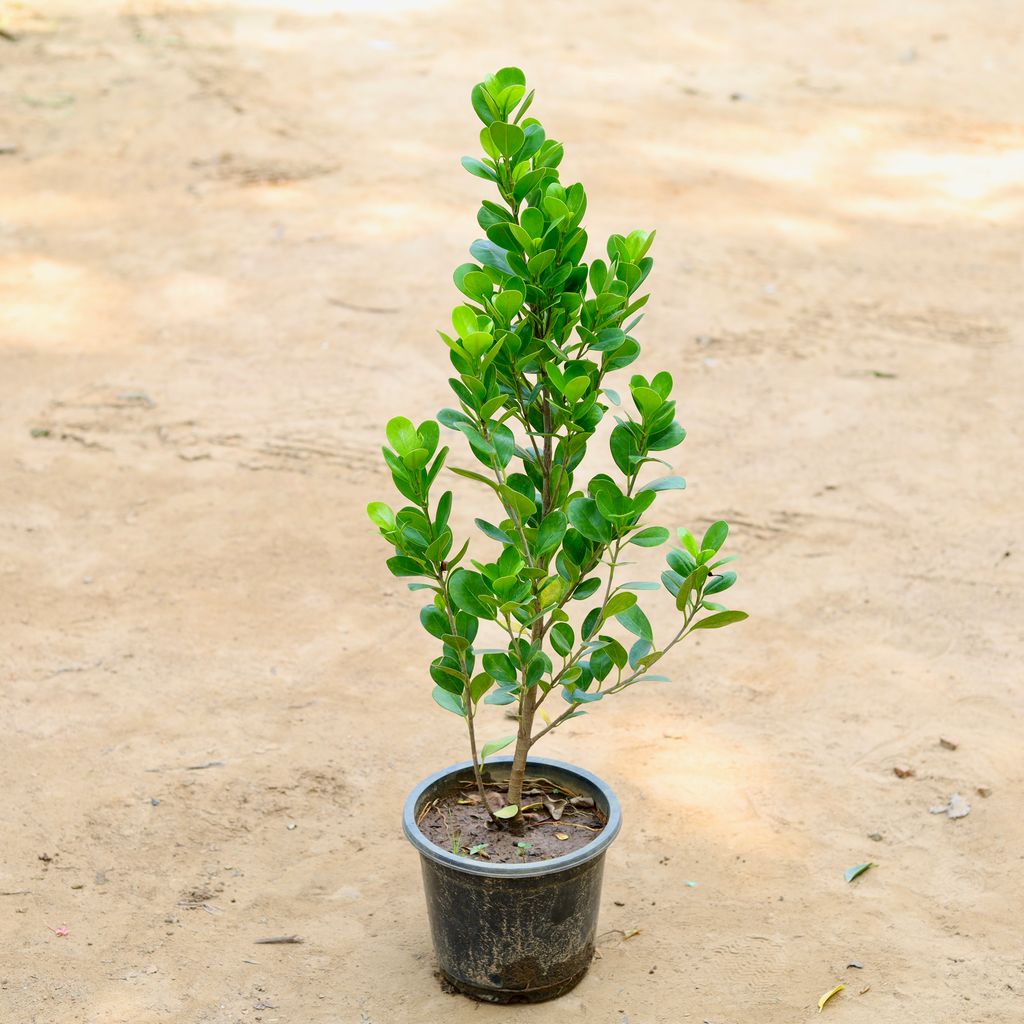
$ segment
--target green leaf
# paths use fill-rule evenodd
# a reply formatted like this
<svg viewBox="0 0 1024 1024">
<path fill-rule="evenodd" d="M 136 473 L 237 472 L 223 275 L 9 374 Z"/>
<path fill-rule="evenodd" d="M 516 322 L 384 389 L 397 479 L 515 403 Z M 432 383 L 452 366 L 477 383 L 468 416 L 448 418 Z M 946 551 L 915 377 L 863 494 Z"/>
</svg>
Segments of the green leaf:
<svg viewBox="0 0 1024 1024">
<path fill-rule="evenodd" d="M 493 301 L 494 305 L 498 312 L 506 321 L 510 321 L 518 312 L 523 304 L 524 298 L 523 293 L 516 290 L 505 290 L 494 297 Z"/>
<path fill-rule="evenodd" d="M 551 646 L 560 656 L 567 657 L 570 653 L 575 640 L 574 630 L 567 622 L 560 622 L 552 626 L 549 633 Z"/>
<path fill-rule="evenodd" d="M 400 457 L 408 454 L 421 446 L 420 439 L 412 422 L 406 418 L 401 416 L 390 419 L 386 426 L 386 435 L 389 443 L 395 450 Z"/>
<path fill-rule="evenodd" d="M 579 583 L 573 593 L 573 599 L 578 600 L 585 600 L 595 593 L 599 588 L 601 584 L 601 579 L 597 577 L 593 577 Z"/>
<path fill-rule="evenodd" d="M 633 463 L 633 457 L 639 454 L 634 436 L 628 427 L 623 424 L 618 424 L 612 431 L 610 438 L 610 448 L 613 459 L 619 470 L 625 474 L 629 475 L 635 472 L 636 468 Z"/>
<path fill-rule="evenodd" d="M 595 500 L 591 498 L 577 498 L 569 503 L 568 515 L 569 521 L 578 532 L 588 539 L 600 543 L 609 543 L 612 538 L 610 525 L 600 514 Z"/>
<path fill-rule="evenodd" d="M 427 632 L 439 639 L 449 631 L 450 624 L 447 616 L 433 604 L 422 607 L 420 614 L 420 620 L 423 627 Z"/>
<path fill-rule="evenodd" d="M 515 544 L 513 538 L 499 528 L 481 519 L 478 518 L 473 521 L 483 533 L 492 539 L 504 544 Z"/>
<path fill-rule="evenodd" d="M 394 529 L 396 524 L 394 511 L 384 502 L 375 501 L 368 504 L 367 509 L 368 515 L 372 522 L 382 530 L 389 531 Z"/>
<path fill-rule="evenodd" d="M 393 556 L 387 560 L 386 564 L 390 572 L 397 577 L 422 576 L 426 576 L 430 575 L 429 570 L 418 562 L 411 558 L 406 556 Z"/>
<path fill-rule="evenodd" d="M 610 618 L 619 614 L 634 606 L 637 601 L 635 594 L 625 591 L 621 591 L 610 598 L 607 604 L 604 606 L 603 613 L 604 618 Z"/>
<path fill-rule="evenodd" d="M 676 606 L 679 611 L 686 611 L 688 600 L 692 594 L 701 590 L 708 576 L 709 571 L 707 565 L 701 565 L 692 571 L 686 578 L 676 596 Z"/>
<path fill-rule="evenodd" d="M 535 545 L 537 555 L 544 555 L 556 549 L 561 542 L 567 528 L 567 519 L 563 513 L 555 511 L 548 514 L 543 521 L 538 529 Z"/>
<path fill-rule="evenodd" d="M 518 805 L 512 804 L 503 807 L 498 810 L 493 812 L 495 817 L 502 819 L 510 819 L 516 816 L 519 810 Z"/>
<path fill-rule="evenodd" d="M 692 555 L 694 559 L 698 559 L 700 554 L 700 549 L 693 535 L 687 530 L 683 528 L 679 528 L 677 532 L 681 542 L 688 552 Z"/>
<path fill-rule="evenodd" d="M 471 102 L 474 110 L 486 126 L 494 121 L 498 114 L 498 109 L 481 83 L 473 88 L 471 95 Z"/>
<path fill-rule="evenodd" d="M 510 428 L 503 423 L 497 423 L 490 428 L 492 445 L 493 445 L 498 465 L 503 468 L 507 466 L 513 457 L 515 448 L 515 438 Z"/>
<path fill-rule="evenodd" d="M 719 593 L 731 587 L 735 582 L 737 577 L 735 572 L 727 571 L 712 578 L 708 585 L 705 587 L 704 594 L 710 594 Z"/>
<path fill-rule="evenodd" d="M 435 686 L 432 695 L 436 703 L 441 707 L 461 717 L 465 717 L 465 709 L 461 698 L 438 686 Z"/>
<path fill-rule="evenodd" d="M 507 736 L 485 743 L 480 751 L 480 764 L 483 765 L 487 757 L 503 749 L 516 740 L 516 734 Z"/>
<path fill-rule="evenodd" d="M 516 667 L 508 655 L 500 653 L 488 653 L 483 656 L 483 664 L 485 671 L 502 683 L 515 684 L 518 680 Z"/>
<path fill-rule="evenodd" d="M 741 611 L 726 611 L 716 613 L 697 622 L 691 627 L 691 631 L 698 629 L 709 629 L 720 628 L 736 622 L 742 621 L 748 618 L 748 614 Z"/>
<path fill-rule="evenodd" d="M 507 251 L 488 240 L 477 240 L 470 246 L 470 252 L 480 263 L 512 276 L 513 272 L 507 260 Z"/>
<path fill-rule="evenodd" d="M 519 516 L 521 520 L 533 514 L 537 509 L 534 501 L 507 485 L 499 485 L 497 489 L 499 494 L 509 508 L 513 509 Z"/>
<path fill-rule="evenodd" d="M 534 277 L 538 277 L 555 260 L 556 253 L 555 249 L 549 249 L 539 253 L 528 260 L 527 264 L 530 274 Z"/>
<path fill-rule="evenodd" d="M 648 643 L 652 642 L 653 636 L 651 625 L 646 616 L 638 605 L 634 605 L 616 616 L 617 621 L 626 629 Z"/>
<path fill-rule="evenodd" d="M 456 607 L 478 618 L 493 620 L 496 616 L 491 607 L 484 603 L 480 598 L 490 592 L 487 583 L 479 573 L 460 568 L 454 571 L 449 578 L 448 585 L 449 594 Z"/>
<path fill-rule="evenodd" d="M 865 862 L 844 870 L 844 880 L 849 883 L 872 867 L 875 866 L 873 862 Z"/>
<path fill-rule="evenodd" d="M 668 530 L 663 527 L 655 526 L 644 529 L 630 537 L 629 543 L 644 547 L 650 547 L 657 546 L 668 540 L 670 535 Z"/>
<path fill-rule="evenodd" d="M 725 542 L 729 531 L 728 523 L 724 521 L 717 521 L 710 526 L 704 535 L 700 546 L 702 550 L 709 549 L 717 553 Z"/>
<path fill-rule="evenodd" d="M 639 411 L 640 411 L 646 421 L 662 406 L 663 400 L 659 394 L 652 389 L 644 387 L 632 388 L 632 395 Z"/>
<path fill-rule="evenodd" d="M 496 491 L 498 490 L 498 484 L 494 481 L 478 473 L 452 466 L 450 466 L 450 471 L 458 475 L 484 484 Z"/>
<path fill-rule="evenodd" d="M 525 137 L 523 129 L 516 125 L 498 121 L 494 121 L 489 126 L 489 133 L 494 144 L 505 157 L 511 157 L 522 147 Z"/>
<path fill-rule="evenodd" d="M 669 490 L 680 490 L 685 489 L 686 485 L 685 479 L 680 476 L 668 476 L 652 481 L 640 488 L 640 492 L 647 491 L 652 491 L 659 492 Z"/>
<path fill-rule="evenodd" d="M 461 165 L 470 173 L 480 178 L 494 182 L 498 179 L 494 171 L 479 160 L 468 156 L 461 157 Z"/>
<path fill-rule="evenodd" d="M 563 393 L 567 403 L 576 403 L 587 392 L 590 386 L 590 380 L 588 376 L 581 376 L 570 379 L 567 383 Z"/>
</svg>

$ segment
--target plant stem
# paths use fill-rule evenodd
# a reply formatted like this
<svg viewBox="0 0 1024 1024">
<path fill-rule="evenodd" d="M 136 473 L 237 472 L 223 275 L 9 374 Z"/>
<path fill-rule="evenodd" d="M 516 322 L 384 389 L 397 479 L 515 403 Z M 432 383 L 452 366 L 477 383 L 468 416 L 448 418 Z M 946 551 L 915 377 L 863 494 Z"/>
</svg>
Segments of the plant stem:
<svg viewBox="0 0 1024 1024">
<path fill-rule="evenodd" d="M 537 685 L 526 686 L 526 669 L 524 665 L 523 678 L 523 690 L 520 698 L 518 732 L 509 782 L 508 799 L 509 804 L 521 805 L 523 784 L 529 750 L 532 744 L 531 736 L 537 703 Z M 553 453 L 551 433 L 552 421 L 546 390 L 542 409 L 544 429 L 544 451 L 541 469 L 543 485 L 541 507 L 541 521 L 548 513 L 551 499 L 550 488 L 551 465 Z M 531 646 L 538 646 L 545 633 L 545 623 L 538 597 L 536 611 L 538 616 L 532 625 Z M 533 589 L 536 595 L 536 583 Z"/>
<path fill-rule="evenodd" d="M 487 800 L 477 749 L 474 722 L 474 713 L 471 690 L 471 679 L 464 651 L 459 649 L 458 654 L 464 682 L 463 689 L 463 701 L 466 712 L 465 717 L 469 736 L 474 777 L 482 805 L 493 821 L 497 820 Z M 451 574 L 442 571 L 438 572 L 436 578 L 442 589 L 445 613 L 448 619 L 450 630 L 453 635 L 459 635 L 448 588 L 447 576 Z M 431 542 L 435 539 L 434 527 L 430 514 L 428 499 L 424 499 L 421 506 L 427 525 Z"/>
</svg>

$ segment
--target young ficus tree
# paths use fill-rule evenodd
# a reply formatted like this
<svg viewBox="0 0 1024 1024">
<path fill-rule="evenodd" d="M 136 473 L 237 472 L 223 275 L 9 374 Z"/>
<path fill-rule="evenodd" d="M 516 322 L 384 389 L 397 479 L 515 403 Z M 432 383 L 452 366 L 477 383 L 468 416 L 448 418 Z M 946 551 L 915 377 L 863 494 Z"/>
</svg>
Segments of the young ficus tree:
<svg viewBox="0 0 1024 1024">
<path fill-rule="evenodd" d="M 685 488 L 684 479 L 670 474 L 643 481 L 663 453 L 683 442 L 668 372 L 629 379 L 630 410 L 604 380 L 635 361 L 641 349 L 632 335 L 649 295 L 637 295 L 652 267 L 653 231 L 610 236 L 605 259 L 584 263 L 586 195 L 582 184 L 562 184 L 558 169 L 564 150 L 527 111 L 534 97 L 518 68 L 504 68 L 472 89 L 472 105 L 484 126 L 479 136 L 484 158 L 462 158 L 466 170 L 494 186 L 499 201 L 483 200 L 477 219 L 487 237 L 469 248 L 475 261 L 458 266 L 453 279 L 466 300 L 452 311 L 452 332 L 440 332 L 455 371 L 449 382 L 459 404 L 416 426 L 403 416 L 390 420 L 383 455 L 399 493 L 411 503 L 396 512 L 384 502 L 371 502 L 367 513 L 396 552 L 386 563 L 394 576 L 419 579 L 408 587 L 434 594 L 419 616 L 424 629 L 441 642 L 441 654 L 430 665 L 436 703 L 466 721 L 477 786 L 487 810 L 481 769 L 486 757 L 515 742 L 506 806 L 491 814 L 510 820 L 518 814 L 528 753 L 538 739 L 596 703 L 640 682 L 665 679 L 649 670 L 690 632 L 722 627 L 747 617 L 711 601 L 737 579 L 719 555 L 729 529 L 725 522 L 715 522 L 699 541 L 687 530 L 677 532 L 682 546 L 669 551 L 661 582 L 678 609 L 678 628 L 658 644 L 636 594 L 661 589 L 657 583 L 617 580 L 627 545 L 654 547 L 670 539 L 666 528 L 641 522 L 660 492 Z M 432 497 L 450 449 L 440 446 L 439 423 L 463 435 L 479 468 L 447 467 L 482 486 L 490 513 L 474 523 L 495 546 L 489 560 L 465 562 L 469 541 L 457 547 L 450 524 L 452 491 Z M 612 405 L 617 409 L 609 443 L 618 478 L 600 472 L 583 483 L 580 467 L 596 428 Z M 477 719 L 481 704 L 517 704 L 518 733 L 478 746 Z M 476 643 L 481 619 L 496 626 L 502 647 L 485 649 Z M 577 601 L 587 609 L 577 626 L 569 612 Z M 561 698 L 558 711 L 546 702 Z"/>
</svg>

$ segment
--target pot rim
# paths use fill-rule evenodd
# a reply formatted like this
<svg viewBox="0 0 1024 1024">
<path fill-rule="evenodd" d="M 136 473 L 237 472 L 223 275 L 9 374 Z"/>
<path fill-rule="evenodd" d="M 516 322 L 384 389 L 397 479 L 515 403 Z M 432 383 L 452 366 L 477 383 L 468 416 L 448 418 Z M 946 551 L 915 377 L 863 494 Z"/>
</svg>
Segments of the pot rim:
<svg viewBox="0 0 1024 1024">
<path fill-rule="evenodd" d="M 611 788 L 602 780 L 588 771 L 570 763 L 542 757 L 528 757 L 527 766 L 553 768 L 575 776 L 599 792 L 607 804 L 607 824 L 594 840 L 575 851 L 542 861 L 519 864 L 494 864 L 457 855 L 434 844 L 421 831 L 416 822 L 418 805 L 423 795 L 430 787 L 452 775 L 472 768 L 474 762 L 467 760 L 430 775 L 415 787 L 405 802 L 403 813 L 403 832 L 423 858 L 464 873 L 495 878 L 524 878 L 552 874 L 580 866 L 603 855 L 621 829 L 621 812 L 618 800 Z M 488 758 L 488 765 L 509 764 L 514 760 L 509 754 Z"/>
</svg>

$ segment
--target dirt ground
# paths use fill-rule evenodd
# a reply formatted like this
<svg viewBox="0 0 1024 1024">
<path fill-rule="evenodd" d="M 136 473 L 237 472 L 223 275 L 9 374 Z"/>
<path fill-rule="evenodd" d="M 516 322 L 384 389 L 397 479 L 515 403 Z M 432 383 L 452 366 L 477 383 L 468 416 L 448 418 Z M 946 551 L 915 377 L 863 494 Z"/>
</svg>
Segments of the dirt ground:
<svg viewBox="0 0 1024 1024">
<path fill-rule="evenodd" d="M 1 3 L 0 73 L 0 786 L 0 1020 L 14 1024 L 556 1022 L 599 1024 L 787 1024 L 815 1019 L 820 994 L 847 983 L 823 1013 L 837 1024 L 1007 1024 L 1024 1016 L 1021 619 L 1021 431 L 1024 211 L 1023 10 L 998 0 L 833 4 L 794 0 L 619 4 L 580 0 L 533 8 L 486 2 L 29 0 Z M 434 978 L 417 862 L 399 829 L 401 801 L 422 775 L 466 756 L 460 722 L 433 706 L 426 669 L 434 644 L 415 624 L 419 598 L 389 577 L 363 506 L 392 492 L 377 451 L 389 415 L 428 416 L 449 402 L 446 352 L 434 333 L 457 300 L 450 276 L 472 240 L 482 184 L 457 166 L 478 144 L 467 91 L 487 70 L 519 62 L 539 91 L 535 111 L 567 147 L 564 176 L 586 182 L 593 253 L 610 231 L 658 227 L 642 369 L 671 369 L 689 436 L 676 461 L 690 489 L 662 497 L 660 521 L 699 528 L 724 515 L 743 559 L 736 601 L 752 620 L 693 644 L 670 666 L 675 682 L 637 690 L 549 738 L 543 752 L 582 764 L 614 785 L 624 805 L 624 830 L 608 857 L 599 956 L 584 984 L 556 1004 L 500 1010 L 442 993 Z M 455 523 L 480 515 L 472 485 L 457 488 Z M 957 791 L 972 805 L 962 820 L 928 812 Z M 303 945 L 255 945 L 255 939 L 292 933 Z M 877 865 L 850 884 L 843 870 L 866 860 Z"/>
</svg>

